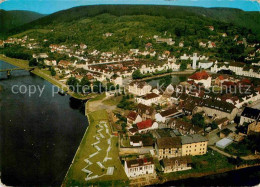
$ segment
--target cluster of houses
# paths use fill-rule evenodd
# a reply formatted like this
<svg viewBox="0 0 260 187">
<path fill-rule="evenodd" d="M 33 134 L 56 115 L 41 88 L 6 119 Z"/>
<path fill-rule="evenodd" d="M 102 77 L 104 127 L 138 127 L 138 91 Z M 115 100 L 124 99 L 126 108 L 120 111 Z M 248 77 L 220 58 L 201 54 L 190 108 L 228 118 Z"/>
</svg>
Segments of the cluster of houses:
<svg viewBox="0 0 260 187">
<path fill-rule="evenodd" d="M 170 85 L 162 90 L 153 87 L 146 82 L 138 81 L 134 81 L 129 84 L 127 90 L 129 93 L 134 95 L 134 99 L 137 104 L 136 110 L 130 111 L 127 117 L 127 132 L 131 147 L 136 148 L 149 148 L 148 156 L 140 155 L 136 160 L 126 159 L 124 167 L 127 175 L 129 178 L 153 174 L 155 173 L 154 159 L 158 160 L 164 173 L 187 170 L 192 168 L 192 156 L 207 154 L 208 139 L 205 136 L 205 129 L 192 124 L 190 120 L 184 119 L 191 119 L 194 114 L 199 113 L 215 122 L 221 131 L 220 136 L 222 142 L 217 142 L 217 147 L 224 143 L 232 143 L 232 141 L 241 141 L 244 135 L 227 132 L 230 130 L 225 127 L 229 124 L 234 123 L 234 119 L 244 106 L 251 104 L 260 99 L 260 88 L 253 85 L 249 79 L 242 78 L 238 79 L 228 75 L 221 75 L 217 74 L 211 75 L 204 71 L 199 71 L 188 77 L 187 81 L 183 82 L 178 86 Z M 247 107 L 242 112 L 240 124 L 248 123 L 248 134 L 254 132 L 260 132 L 260 110 Z M 208 93 L 205 90 L 210 90 L 215 86 L 228 92 L 220 94 Z M 248 89 L 249 93 L 235 92 L 230 93 L 228 89 L 234 90 L 237 87 L 241 87 L 242 92 Z M 147 139 L 147 134 L 150 134 L 149 141 Z M 164 106 L 164 107 L 158 108 L 155 106 Z M 179 86 L 186 86 L 184 89 Z M 227 88 L 224 86 L 231 86 Z"/>
</svg>

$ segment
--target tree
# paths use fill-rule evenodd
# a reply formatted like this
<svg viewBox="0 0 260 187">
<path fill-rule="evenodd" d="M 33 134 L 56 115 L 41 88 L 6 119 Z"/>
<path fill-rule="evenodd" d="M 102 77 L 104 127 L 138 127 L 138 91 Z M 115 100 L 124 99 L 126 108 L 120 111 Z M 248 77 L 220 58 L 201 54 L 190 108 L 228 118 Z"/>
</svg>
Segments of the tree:
<svg viewBox="0 0 260 187">
<path fill-rule="evenodd" d="M 186 62 L 182 62 L 180 66 L 180 70 L 183 71 L 187 69 L 187 63 Z"/>
<path fill-rule="evenodd" d="M 34 58 L 32 58 L 29 62 L 29 66 L 33 67 L 31 66 L 37 66 L 37 60 Z"/>
<path fill-rule="evenodd" d="M 55 76 L 56 74 L 56 72 L 53 67 L 50 68 L 51 74 L 51 76 Z"/>
<path fill-rule="evenodd" d="M 90 92 L 91 91 L 90 82 L 86 77 L 83 77 L 81 80 L 80 84 L 81 88 L 81 92 L 83 93 Z"/>
<path fill-rule="evenodd" d="M 217 124 L 214 120 L 210 125 L 212 129 L 217 129 L 218 127 L 218 125 Z"/>
<path fill-rule="evenodd" d="M 73 91 L 77 93 L 78 92 L 79 92 L 78 88 L 79 84 L 79 80 L 74 77 L 70 77 L 67 81 L 67 85 L 69 85 L 69 88 Z"/>
<path fill-rule="evenodd" d="M 191 120 L 192 124 L 200 127 L 203 128 L 205 127 L 205 120 L 202 114 L 198 113 L 194 115 L 193 116 Z"/>
<path fill-rule="evenodd" d="M 135 79 L 141 79 L 143 76 L 141 72 L 139 71 L 141 70 L 137 70 L 132 73 L 132 78 Z"/>
</svg>

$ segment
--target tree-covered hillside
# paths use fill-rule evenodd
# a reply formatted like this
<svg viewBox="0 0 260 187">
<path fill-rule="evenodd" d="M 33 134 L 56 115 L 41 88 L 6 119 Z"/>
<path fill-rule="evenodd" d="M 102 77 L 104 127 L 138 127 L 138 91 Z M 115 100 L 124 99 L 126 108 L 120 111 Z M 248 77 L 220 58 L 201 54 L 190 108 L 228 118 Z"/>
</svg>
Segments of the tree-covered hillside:
<svg viewBox="0 0 260 187">
<path fill-rule="evenodd" d="M 136 15 L 161 16 L 168 18 L 180 18 L 182 19 L 192 17 L 197 17 L 201 19 L 201 17 L 214 19 L 214 20 L 228 23 L 232 23 L 238 26 L 245 27 L 252 30 L 256 33 L 258 33 L 260 39 L 260 14 L 257 12 L 246 12 L 238 9 L 220 8 L 208 8 L 192 7 L 170 6 L 163 6 L 141 5 L 102 5 L 98 6 L 85 6 L 77 7 L 55 13 L 35 21 L 22 27 L 12 31 L 15 32 L 19 32 L 36 27 L 43 26 L 55 23 L 68 22 L 75 20 L 89 17 L 93 17 L 102 14 L 107 13 L 115 16 Z"/>
<path fill-rule="evenodd" d="M 10 11 L 0 10 L 0 26 L 1 24 L 0 34 L 2 34 L 6 32 L 11 29 L 15 28 L 24 24 L 31 22 L 44 16 L 44 15 L 35 12 L 25 11 Z"/>
</svg>

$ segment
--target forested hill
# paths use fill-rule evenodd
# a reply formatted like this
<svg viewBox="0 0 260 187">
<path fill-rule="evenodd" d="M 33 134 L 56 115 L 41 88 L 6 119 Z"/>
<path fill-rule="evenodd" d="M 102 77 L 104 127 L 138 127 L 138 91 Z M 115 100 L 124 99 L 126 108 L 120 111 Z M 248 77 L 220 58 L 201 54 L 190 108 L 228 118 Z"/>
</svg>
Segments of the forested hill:
<svg viewBox="0 0 260 187">
<path fill-rule="evenodd" d="M 162 16 L 168 18 L 179 18 L 200 17 L 211 18 L 215 20 L 228 23 L 232 23 L 236 25 L 241 27 L 245 27 L 260 35 L 260 14 L 257 12 L 246 12 L 238 9 L 224 8 L 208 8 L 192 7 L 170 6 L 164 6 L 142 5 L 97 5 L 93 6 L 85 6 L 77 7 L 66 10 L 60 11 L 37 20 L 30 23 L 17 28 L 12 30 L 12 34 L 21 32 L 28 29 L 37 28 L 48 25 L 53 24 L 59 24 L 63 22 L 70 22 L 74 20 L 97 16 L 98 15 L 106 13 L 116 16 L 135 15 Z"/>
<path fill-rule="evenodd" d="M 31 22 L 44 16 L 46 16 L 35 12 L 25 11 L 9 11 L 1 10 L 0 8 L 0 24 L 1 26 L 0 33 L 2 33 L 6 32 L 11 29 L 15 28 L 24 24 Z"/>
</svg>

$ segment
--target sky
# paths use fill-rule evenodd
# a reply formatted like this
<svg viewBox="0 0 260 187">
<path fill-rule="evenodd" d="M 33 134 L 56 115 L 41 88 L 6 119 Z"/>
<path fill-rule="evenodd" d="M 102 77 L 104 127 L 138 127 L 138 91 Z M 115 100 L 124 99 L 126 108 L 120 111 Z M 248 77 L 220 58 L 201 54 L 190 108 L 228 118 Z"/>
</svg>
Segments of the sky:
<svg viewBox="0 0 260 187">
<path fill-rule="evenodd" d="M 26 10 L 38 12 L 44 14 L 50 14 L 62 10 L 70 8 L 77 6 L 88 5 L 111 4 L 143 4 L 166 5 L 171 5 L 190 6 L 213 7 L 222 7 L 237 8 L 241 9 L 245 11 L 260 11 L 260 0 L 0 0 L 0 9 L 9 10 Z"/>
</svg>

